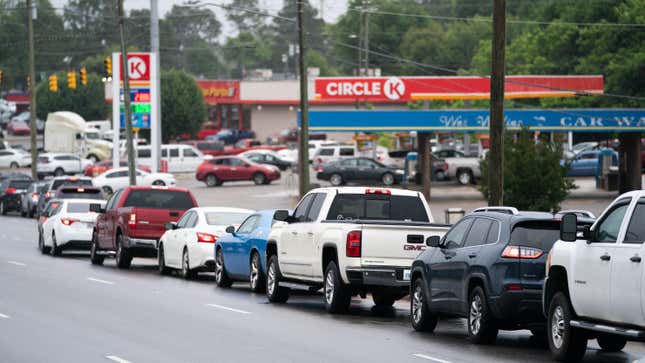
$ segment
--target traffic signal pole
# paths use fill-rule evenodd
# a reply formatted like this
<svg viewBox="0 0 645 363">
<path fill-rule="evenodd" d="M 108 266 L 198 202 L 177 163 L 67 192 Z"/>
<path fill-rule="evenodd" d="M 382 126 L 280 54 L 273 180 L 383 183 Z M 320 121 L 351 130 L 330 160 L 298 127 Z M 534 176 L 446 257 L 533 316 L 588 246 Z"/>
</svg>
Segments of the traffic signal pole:
<svg viewBox="0 0 645 363">
<path fill-rule="evenodd" d="M 124 25 L 125 19 L 124 15 L 123 0 L 119 0 L 118 4 L 120 39 L 122 56 L 121 67 L 121 73 L 123 77 L 124 121 L 126 132 L 126 143 L 128 166 L 129 185 L 136 185 L 136 173 L 134 152 L 133 139 L 133 132 L 131 111 L 128 62 L 127 49 L 125 43 L 125 32 Z M 112 102 L 118 102 L 118 92 Z M 119 82 L 119 79 L 113 79 L 113 82 Z M 115 144 L 113 147 L 117 148 L 120 146 Z"/>
<path fill-rule="evenodd" d="M 492 67 L 490 87 L 491 92 L 490 97 L 490 136 L 489 165 L 489 196 L 488 205 L 495 206 L 503 205 L 504 171 L 504 90 L 505 64 L 505 22 L 506 0 L 494 0 L 493 17 Z"/>
<path fill-rule="evenodd" d="M 309 131 L 308 108 L 308 83 L 307 70 L 305 66 L 305 48 L 304 33 L 303 10 L 303 1 L 297 1 L 297 17 L 299 50 L 298 58 L 300 78 L 300 99 L 301 119 L 298 156 L 299 158 L 299 191 L 300 197 L 304 196 L 309 190 L 309 176 L 308 135 Z"/>
<path fill-rule="evenodd" d="M 37 180 L 37 165 L 38 149 L 37 145 L 36 104 L 35 75 L 35 66 L 33 20 L 32 18 L 35 14 L 35 9 L 33 9 L 34 4 L 33 4 L 32 0 L 27 0 L 27 5 L 28 13 L 27 18 L 28 26 L 29 60 L 29 81 L 28 87 L 30 95 L 30 136 L 31 158 L 31 171 L 33 180 Z"/>
</svg>

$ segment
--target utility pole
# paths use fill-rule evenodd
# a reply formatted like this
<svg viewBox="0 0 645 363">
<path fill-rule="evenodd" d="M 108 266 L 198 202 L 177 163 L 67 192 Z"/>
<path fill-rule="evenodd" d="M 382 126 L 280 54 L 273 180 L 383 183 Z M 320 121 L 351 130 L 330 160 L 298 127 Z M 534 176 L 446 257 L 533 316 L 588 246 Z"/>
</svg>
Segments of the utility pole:
<svg viewBox="0 0 645 363">
<path fill-rule="evenodd" d="M 160 166 L 159 164 L 161 153 L 161 124 L 162 120 L 161 109 L 161 88 L 160 75 L 161 71 L 160 66 L 159 35 L 158 1 L 159 0 L 150 0 L 151 10 L 151 26 L 150 30 L 151 52 L 156 54 L 155 55 L 156 72 L 154 81 L 157 85 L 156 100 L 157 109 L 155 113 L 157 118 L 151 120 L 151 146 L 152 148 L 151 153 L 153 165 L 152 166 L 152 171 L 156 172 L 160 170 Z"/>
<path fill-rule="evenodd" d="M 488 204 L 491 206 L 498 206 L 503 204 L 504 172 L 504 88 L 505 66 L 505 20 L 506 0 L 494 0 L 493 17 L 492 67 L 490 87 L 491 91 L 490 98 L 490 139 L 489 162 L 489 197 Z"/>
<path fill-rule="evenodd" d="M 29 76 L 28 87 L 30 95 L 30 136 L 31 158 L 31 169 L 32 177 L 35 181 L 37 178 L 37 159 L 38 155 L 36 119 L 36 103 L 35 80 L 35 67 L 33 17 L 36 15 L 35 5 L 31 0 L 27 0 L 28 16 L 27 14 L 28 30 L 29 56 Z"/>
<path fill-rule="evenodd" d="M 124 122 L 126 130 L 126 145 L 128 165 L 128 169 L 129 185 L 136 185 L 136 175 L 135 160 L 133 142 L 133 131 L 131 113 L 130 91 L 129 84 L 129 75 L 127 49 L 125 43 L 125 20 L 123 4 L 123 0 L 118 0 L 119 26 L 120 32 L 121 54 L 122 52 L 121 63 L 121 73 L 123 77 L 123 81 L 124 117 Z M 114 79 L 113 82 L 119 82 L 119 79 Z M 114 102 L 118 102 L 118 98 L 112 101 Z M 114 145 L 114 147 L 118 147 L 118 145 Z"/>
<path fill-rule="evenodd" d="M 300 74 L 300 98 L 301 120 L 298 157 L 299 157 L 299 191 L 300 197 L 304 196 L 309 190 L 309 175 L 308 138 L 309 129 L 308 110 L 308 89 L 307 70 L 305 64 L 305 50 L 303 11 L 303 1 L 297 1 L 297 15 L 298 37 L 299 51 L 298 55 Z"/>
</svg>

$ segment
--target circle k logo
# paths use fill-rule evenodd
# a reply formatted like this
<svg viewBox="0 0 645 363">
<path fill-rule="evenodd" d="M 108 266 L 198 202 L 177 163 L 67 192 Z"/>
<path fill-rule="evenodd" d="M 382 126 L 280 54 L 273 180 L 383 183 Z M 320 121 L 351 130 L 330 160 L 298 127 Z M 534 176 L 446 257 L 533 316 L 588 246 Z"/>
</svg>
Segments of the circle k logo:
<svg viewBox="0 0 645 363">
<path fill-rule="evenodd" d="M 393 100 L 397 100 L 403 97 L 405 93 L 405 85 L 403 81 L 398 77 L 390 77 L 385 81 L 383 89 L 384 94 L 388 99 Z"/>
</svg>

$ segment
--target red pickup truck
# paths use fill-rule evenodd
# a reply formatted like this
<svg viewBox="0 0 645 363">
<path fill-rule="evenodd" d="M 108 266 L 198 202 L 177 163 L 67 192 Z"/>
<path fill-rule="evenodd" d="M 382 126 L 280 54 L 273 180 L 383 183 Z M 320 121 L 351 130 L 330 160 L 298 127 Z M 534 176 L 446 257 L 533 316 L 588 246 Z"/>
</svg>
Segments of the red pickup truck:
<svg viewBox="0 0 645 363">
<path fill-rule="evenodd" d="M 107 255 L 115 255 L 117 267 L 123 269 L 129 268 L 133 257 L 156 257 L 159 239 L 165 231 L 165 224 L 169 222 L 176 222 L 186 210 L 197 206 L 196 200 L 190 191 L 182 188 L 147 186 L 129 186 L 113 194 L 103 209 L 100 205 L 92 206 L 92 210 L 99 213 L 94 227 L 90 261 L 96 265 L 101 265 Z"/>
</svg>

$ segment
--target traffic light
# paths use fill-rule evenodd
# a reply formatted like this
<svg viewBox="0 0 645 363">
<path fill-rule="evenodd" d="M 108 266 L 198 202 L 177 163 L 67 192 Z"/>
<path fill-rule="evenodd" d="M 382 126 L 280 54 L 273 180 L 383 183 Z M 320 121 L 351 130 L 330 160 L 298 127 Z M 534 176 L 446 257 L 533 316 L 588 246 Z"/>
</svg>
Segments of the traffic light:
<svg viewBox="0 0 645 363">
<path fill-rule="evenodd" d="M 111 76 L 112 74 L 112 62 L 111 57 L 106 57 L 104 61 L 105 67 L 105 72 L 106 76 Z"/>
<path fill-rule="evenodd" d="M 31 86 L 31 79 L 29 75 L 26 76 L 26 82 L 27 88 L 28 90 Z"/>
<path fill-rule="evenodd" d="M 68 88 L 71 89 L 76 89 L 77 86 L 76 81 L 76 73 L 74 72 L 69 72 L 67 73 L 68 83 Z"/>
<path fill-rule="evenodd" d="M 81 83 L 83 86 L 87 86 L 87 72 L 85 67 L 84 67 L 80 69 L 79 74 L 80 72 L 80 77 Z"/>
<path fill-rule="evenodd" d="M 58 92 L 58 82 L 57 75 L 54 74 L 49 76 L 49 90 L 52 92 Z"/>
<path fill-rule="evenodd" d="M 3 72 L 0 68 L 0 86 L 3 82 Z"/>
</svg>

